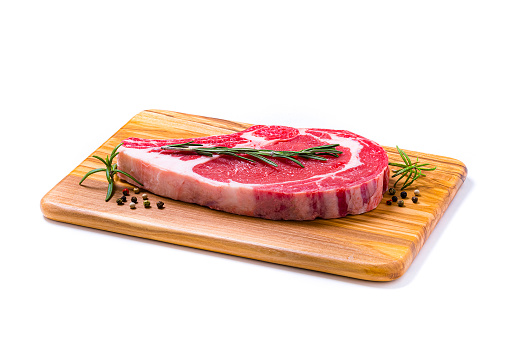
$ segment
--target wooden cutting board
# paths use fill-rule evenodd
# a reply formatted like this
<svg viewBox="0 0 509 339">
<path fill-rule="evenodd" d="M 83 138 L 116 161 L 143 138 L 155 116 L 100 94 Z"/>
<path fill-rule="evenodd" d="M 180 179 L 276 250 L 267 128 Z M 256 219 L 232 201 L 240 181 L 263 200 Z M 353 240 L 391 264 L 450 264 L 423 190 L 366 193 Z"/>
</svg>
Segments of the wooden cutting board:
<svg viewBox="0 0 509 339">
<path fill-rule="evenodd" d="M 104 172 L 92 175 L 80 187 L 79 182 L 84 174 L 93 168 L 102 167 L 100 162 L 90 156 L 85 160 L 43 197 L 41 207 L 43 214 L 50 219 L 98 229 L 280 264 L 372 281 L 388 281 L 400 277 L 408 268 L 420 250 L 465 179 L 467 171 L 463 163 L 455 159 L 405 150 L 411 158 L 415 157 L 438 166 L 437 170 L 430 172 L 411 186 L 404 207 L 384 204 L 390 197 L 387 192 L 382 203 L 374 210 L 364 214 L 335 219 L 307 221 L 274 221 L 236 215 L 148 194 L 153 207 L 146 209 L 139 203 L 136 209 L 131 210 L 127 204 L 120 206 L 115 202 L 124 187 L 133 187 L 123 181 L 117 181 L 115 195 L 109 202 L 105 202 L 107 183 Z M 233 133 L 248 128 L 250 124 L 229 121 L 162 110 L 148 110 L 138 114 L 93 153 L 105 157 L 115 146 L 127 137 L 152 138 L 184 138 Z M 384 147 L 389 156 L 389 161 L 402 162 L 395 148 Z M 412 203 L 410 199 L 415 188 L 420 189 L 421 195 L 417 204 Z M 165 209 L 157 209 L 154 203 L 161 199 L 165 204 Z"/>
</svg>

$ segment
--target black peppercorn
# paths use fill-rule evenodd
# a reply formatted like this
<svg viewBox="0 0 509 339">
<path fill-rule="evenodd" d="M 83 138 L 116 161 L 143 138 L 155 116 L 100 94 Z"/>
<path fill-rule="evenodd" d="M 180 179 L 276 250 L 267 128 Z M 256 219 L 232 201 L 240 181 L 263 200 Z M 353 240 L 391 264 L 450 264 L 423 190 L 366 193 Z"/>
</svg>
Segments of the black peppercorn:
<svg viewBox="0 0 509 339">
<path fill-rule="evenodd" d="M 120 199 L 124 202 L 127 202 L 127 198 L 124 194 Z"/>
<path fill-rule="evenodd" d="M 398 199 L 397 196 L 394 196 L 391 198 L 393 202 L 397 202 Z"/>
<path fill-rule="evenodd" d="M 391 195 L 395 195 L 396 191 L 394 188 L 389 188 L 389 194 Z"/>
<path fill-rule="evenodd" d="M 413 198 L 412 196 L 412 201 L 413 203 L 417 203 L 418 201 L 418 199 L 415 195 Z"/>
<path fill-rule="evenodd" d="M 392 200 L 387 200 L 386 203 L 387 205 L 391 205 L 392 204 Z"/>
<path fill-rule="evenodd" d="M 133 203 L 137 203 L 137 197 L 134 197 L 134 195 L 131 199 L 131 200 Z"/>
<path fill-rule="evenodd" d="M 160 201 L 157 202 L 157 207 L 160 209 L 162 209 L 164 205 L 164 202 Z"/>
<path fill-rule="evenodd" d="M 401 198 L 405 199 L 407 196 L 407 192 L 403 191 L 400 193 Z"/>
</svg>

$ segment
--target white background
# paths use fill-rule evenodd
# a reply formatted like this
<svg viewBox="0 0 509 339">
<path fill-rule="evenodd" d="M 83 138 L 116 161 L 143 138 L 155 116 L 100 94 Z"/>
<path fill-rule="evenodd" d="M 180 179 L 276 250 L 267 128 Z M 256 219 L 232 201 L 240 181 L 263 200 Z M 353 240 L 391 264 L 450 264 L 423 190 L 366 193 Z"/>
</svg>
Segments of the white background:
<svg viewBox="0 0 509 339">
<path fill-rule="evenodd" d="M 401 1 L 251 1 L 159 1 L 30 1 L 2 2 L 0 8 L 1 215 L 0 228 L 0 337 L 6 338 L 422 338 L 466 337 L 507 338 L 507 288 L 509 224 L 507 220 L 507 115 L 509 111 L 509 4 L 505 1 Z M 38 204 L 45 193 L 139 111 L 155 108 L 252 123 L 348 129 L 380 143 L 460 159 L 468 168 L 468 178 L 405 276 L 390 283 L 373 283 L 266 263 L 78 227 L 44 219 Z"/>
</svg>

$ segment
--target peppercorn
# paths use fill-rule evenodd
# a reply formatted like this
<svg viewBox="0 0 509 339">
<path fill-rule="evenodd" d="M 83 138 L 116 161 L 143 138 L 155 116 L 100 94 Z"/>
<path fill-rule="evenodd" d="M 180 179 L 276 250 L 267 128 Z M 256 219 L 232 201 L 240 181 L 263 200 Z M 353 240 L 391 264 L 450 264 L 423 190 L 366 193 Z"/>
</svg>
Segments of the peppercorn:
<svg viewBox="0 0 509 339">
<path fill-rule="evenodd" d="M 157 207 L 160 209 L 162 209 L 164 205 L 164 202 L 160 201 L 157 202 Z"/>
<path fill-rule="evenodd" d="M 118 205 L 123 205 L 123 201 L 122 198 L 118 198 L 116 201 Z"/>
<path fill-rule="evenodd" d="M 386 203 L 387 205 L 391 205 L 392 204 L 392 200 L 387 200 Z"/>
<path fill-rule="evenodd" d="M 134 187 L 133 191 L 135 191 L 133 192 L 137 194 L 141 191 L 140 190 L 138 187 Z"/>
<path fill-rule="evenodd" d="M 132 204 L 133 203 L 137 203 L 137 197 L 133 197 L 135 196 L 131 197 Z"/>
<path fill-rule="evenodd" d="M 405 199 L 407 196 L 407 192 L 403 191 L 400 193 L 401 198 Z"/>
<path fill-rule="evenodd" d="M 393 202 L 397 202 L 398 199 L 397 196 L 394 196 L 391 198 Z"/>
<path fill-rule="evenodd" d="M 148 200 L 148 198 L 147 194 L 143 194 L 142 196 L 143 200 Z"/>
<path fill-rule="evenodd" d="M 128 188 L 124 188 L 122 192 L 124 196 L 128 196 L 129 194 L 129 189 Z"/>
<path fill-rule="evenodd" d="M 405 206 L 404 205 L 404 201 L 403 200 L 399 200 L 398 202 L 398 206 L 401 207 Z"/>
<path fill-rule="evenodd" d="M 145 199 L 143 203 L 145 208 L 149 208 L 150 206 L 150 201 L 146 200 Z"/>
<path fill-rule="evenodd" d="M 120 199 L 124 202 L 127 202 L 127 198 L 124 194 Z"/>
<path fill-rule="evenodd" d="M 418 198 L 415 196 L 413 197 L 411 198 L 413 199 L 411 199 L 413 203 L 417 203 L 418 202 Z"/>
<path fill-rule="evenodd" d="M 391 195 L 395 195 L 396 191 L 394 188 L 389 188 L 389 194 Z"/>
<path fill-rule="evenodd" d="M 420 192 L 417 188 L 414 192 L 415 197 L 416 196 L 420 196 Z"/>
<path fill-rule="evenodd" d="M 130 203 L 130 208 L 133 209 L 137 208 L 136 207 L 136 204 L 133 202 Z"/>
</svg>

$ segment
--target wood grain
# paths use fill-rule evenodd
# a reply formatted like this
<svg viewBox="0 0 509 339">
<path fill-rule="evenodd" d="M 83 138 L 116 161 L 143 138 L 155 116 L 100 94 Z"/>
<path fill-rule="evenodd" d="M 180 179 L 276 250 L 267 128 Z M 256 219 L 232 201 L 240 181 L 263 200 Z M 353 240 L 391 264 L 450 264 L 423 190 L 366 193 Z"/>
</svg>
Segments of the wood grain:
<svg viewBox="0 0 509 339">
<path fill-rule="evenodd" d="M 467 172 L 464 163 L 451 158 L 405 150 L 409 155 L 438 166 L 436 171 L 426 173 L 428 177 L 419 179 L 411 188 L 421 190 L 418 204 L 413 204 L 408 197 L 404 207 L 382 203 L 374 210 L 364 214 L 336 219 L 307 221 L 274 221 L 235 215 L 192 204 L 171 200 L 148 193 L 153 205 L 158 200 L 165 202 L 165 208 L 161 210 L 154 207 L 147 209 L 140 206 L 132 211 L 128 205 L 118 206 L 113 198 L 107 204 L 104 200 L 107 184 L 105 176 L 97 174 L 88 178 L 82 186 L 78 185 L 80 178 L 91 169 L 100 167 L 101 163 L 90 156 L 43 197 L 41 207 L 43 214 L 49 219 L 150 239 L 275 263 L 367 280 L 388 281 L 400 277 L 408 268 L 439 220 L 465 179 Z M 182 138 L 226 134 L 242 130 L 252 125 L 223 120 L 162 110 L 148 110 L 138 114 L 95 151 L 91 153 L 103 156 L 110 153 L 113 147 L 128 137 L 153 138 Z M 401 161 L 395 148 L 385 147 L 391 161 Z M 131 185 L 117 180 L 115 196 L 119 196 L 122 189 Z M 390 198 L 386 193 L 384 201 Z"/>
</svg>

